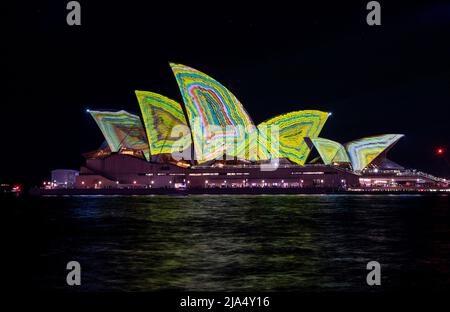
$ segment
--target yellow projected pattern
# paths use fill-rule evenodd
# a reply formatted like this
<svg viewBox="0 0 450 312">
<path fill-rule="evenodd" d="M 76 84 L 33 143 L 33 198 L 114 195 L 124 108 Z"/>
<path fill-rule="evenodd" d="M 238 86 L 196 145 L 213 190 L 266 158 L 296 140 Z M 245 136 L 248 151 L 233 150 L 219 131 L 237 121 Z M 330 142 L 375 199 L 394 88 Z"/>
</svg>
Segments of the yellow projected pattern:
<svg viewBox="0 0 450 312">
<path fill-rule="evenodd" d="M 233 94 L 228 89 L 212 78 L 205 74 L 197 70 L 184 65 L 176 64 L 170 64 L 180 89 L 186 109 L 192 133 L 196 161 L 200 163 L 219 158 L 224 154 L 242 159 L 246 159 L 249 153 L 245 150 L 250 146 L 257 146 L 254 144 L 249 144 L 252 134 L 255 130 L 255 126 L 243 106 Z"/>
<path fill-rule="evenodd" d="M 360 171 L 367 167 L 373 160 L 404 136 L 405 135 L 399 134 L 387 134 L 383 135 L 368 137 L 364 138 L 350 142 L 345 145 L 347 152 L 351 161 L 352 165 L 354 171 Z"/>
<path fill-rule="evenodd" d="M 325 165 L 327 165 L 338 162 L 342 163 L 345 162 L 350 162 L 350 161 L 343 145 L 337 142 L 328 139 L 320 138 L 313 138 L 311 140 L 318 152 Z"/>
<path fill-rule="evenodd" d="M 162 95 L 156 93 L 136 90 L 136 94 L 141 110 L 149 142 L 151 155 L 164 154 L 170 154 L 177 151 L 178 152 L 189 148 L 191 144 L 191 138 L 190 133 L 182 108 L 180 104 Z"/>
<path fill-rule="evenodd" d="M 101 130 L 107 142 L 109 147 L 112 152 L 117 152 L 122 148 L 127 148 L 142 152 L 147 160 L 149 160 L 149 148 L 148 143 L 143 126 L 139 117 L 123 110 L 119 111 L 99 111 L 89 110 L 89 112 L 94 119 Z"/>
<path fill-rule="evenodd" d="M 286 158 L 298 164 L 304 165 L 310 152 L 310 149 L 304 140 L 305 137 L 316 138 L 322 129 L 330 113 L 314 110 L 303 110 L 289 113 L 275 117 L 258 125 L 259 132 L 261 137 L 260 141 L 270 152 L 270 158 Z M 273 150 L 269 147 L 274 143 L 274 133 L 266 129 L 278 129 L 278 149 Z"/>
</svg>

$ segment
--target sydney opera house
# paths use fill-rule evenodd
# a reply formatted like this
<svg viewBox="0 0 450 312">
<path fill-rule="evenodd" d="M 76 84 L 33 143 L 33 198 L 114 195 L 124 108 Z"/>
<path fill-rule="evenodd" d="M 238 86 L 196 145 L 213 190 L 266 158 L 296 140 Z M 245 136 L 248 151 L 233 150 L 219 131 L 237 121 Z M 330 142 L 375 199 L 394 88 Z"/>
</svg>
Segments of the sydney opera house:
<svg viewBox="0 0 450 312">
<path fill-rule="evenodd" d="M 299 110 L 274 117 L 259 124 L 254 124 L 249 114 L 233 93 L 211 77 L 195 69 L 179 64 L 170 64 L 181 92 L 183 104 L 154 92 L 136 91 L 141 116 L 124 111 L 88 110 L 106 140 L 98 150 L 83 154 L 86 160 L 74 182 L 74 189 L 248 189 L 292 189 L 299 190 L 321 189 L 344 190 L 354 188 L 402 188 L 441 187 L 449 184 L 446 180 L 412 170 L 408 170 L 386 158 L 387 153 L 403 135 L 399 134 L 385 134 L 362 138 L 343 144 L 321 137 L 320 133 L 331 113 L 315 110 Z"/>
</svg>

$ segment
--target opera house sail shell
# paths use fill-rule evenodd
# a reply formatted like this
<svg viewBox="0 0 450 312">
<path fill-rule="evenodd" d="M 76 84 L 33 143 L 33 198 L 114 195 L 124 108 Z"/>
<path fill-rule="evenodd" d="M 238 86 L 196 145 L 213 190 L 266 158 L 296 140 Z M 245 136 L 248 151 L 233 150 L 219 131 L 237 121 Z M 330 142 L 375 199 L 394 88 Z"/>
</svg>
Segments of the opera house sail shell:
<svg viewBox="0 0 450 312">
<path fill-rule="evenodd" d="M 151 155 L 170 154 L 191 148 L 191 135 L 181 105 L 175 101 L 156 93 L 144 91 L 135 91 L 141 110 L 150 148 Z"/>
<path fill-rule="evenodd" d="M 116 111 L 87 110 L 95 120 L 107 142 L 111 152 L 118 152 L 123 148 L 141 152 L 144 156 L 146 160 L 150 160 L 148 141 L 143 127 L 139 117 L 124 110 Z"/>
<path fill-rule="evenodd" d="M 305 137 L 314 138 L 318 136 L 329 116 L 329 113 L 316 110 L 301 110 L 277 116 L 269 120 L 258 125 L 259 131 L 263 141 L 268 147 L 274 139 L 278 141 L 278 149 L 271 149 L 271 158 L 286 158 L 297 164 L 304 165 L 310 152 L 310 149 L 304 139 Z M 272 127 L 276 127 L 278 138 L 273 138 L 273 132 L 266 130 Z"/>
<path fill-rule="evenodd" d="M 328 165 L 334 163 L 350 163 L 350 160 L 347 154 L 344 146 L 338 142 L 327 139 L 321 138 L 311 138 L 312 143 L 317 150 L 324 164 Z"/>
<path fill-rule="evenodd" d="M 172 69 L 180 89 L 187 113 L 188 119 L 192 133 L 195 154 L 195 158 L 198 163 L 202 163 L 219 158 L 223 155 L 231 156 L 241 159 L 249 159 L 248 155 L 256 153 L 247 150 L 249 146 L 256 147 L 254 143 L 250 143 L 251 138 L 254 141 L 256 128 L 247 112 L 239 101 L 229 90 L 214 79 L 203 73 L 197 70 L 184 65 L 170 63 Z"/>
<path fill-rule="evenodd" d="M 366 168 L 370 164 L 379 156 L 384 153 L 394 145 L 398 140 L 405 135 L 399 134 L 386 134 L 382 135 L 367 137 L 349 142 L 345 146 L 350 159 L 354 171 L 360 171 Z"/>
</svg>

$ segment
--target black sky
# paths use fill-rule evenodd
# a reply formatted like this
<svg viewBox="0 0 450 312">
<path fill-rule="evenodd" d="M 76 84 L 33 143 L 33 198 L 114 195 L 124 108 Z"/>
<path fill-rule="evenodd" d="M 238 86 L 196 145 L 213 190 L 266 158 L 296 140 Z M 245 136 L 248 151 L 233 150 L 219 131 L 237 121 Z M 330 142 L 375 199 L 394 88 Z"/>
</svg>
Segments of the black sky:
<svg viewBox="0 0 450 312">
<path fill-rule="evenodd" d="M 104 141 L 94 122 L 85 112 L 86 108 L 124 109 L 137 112 L 139 108 L 134 93 L 135 89 L 159 92 L 181 102 L 181 97 L 168 63 L 172 61 L 192 66 L 212 76 L 232 91 L 244 105 L 254 121 L 258 123 L 277 114 L 300 109 L 317 109 L 334 112 L 321 133 L 322 137 L 344 142 L 368 135 L 388 133 L 402 133 L 406 135 L 390 153 L 390 158 L 404 165 L 437 174 L 450 175 L 449 164 L 433 155 L 435 146 L 450 148 L 450 3 L 429 1 L 415 3 L 408 1 L 382 1 L 382 26 L 367 26 L 366 21 L 366 1 L 328 1 L 251 3 L 242 1 L 177 2 L 81 1 L 82 25 L 69 27 L 66 23 L 66 1 L 21 1 L 7 8 L 4 67 L 6 71 L 6 99 L 2 105 L 2 144 L 0 181 L 36 183 L 47 177 L 50 170 L 57 168 L 78 168 L 82 163 L 81 153 L 97 148 Z"/>
</svg>

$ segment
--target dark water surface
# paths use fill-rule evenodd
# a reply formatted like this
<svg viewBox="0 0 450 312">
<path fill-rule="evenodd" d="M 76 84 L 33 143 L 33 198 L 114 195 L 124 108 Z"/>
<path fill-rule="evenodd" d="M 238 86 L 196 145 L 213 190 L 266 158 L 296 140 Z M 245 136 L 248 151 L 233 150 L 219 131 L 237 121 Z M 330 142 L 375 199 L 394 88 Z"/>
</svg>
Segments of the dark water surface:
<svg viewBox="0 0 450 312">
<path fill-rule="evenodd" d="M 179 197 L 159 196 L 115 197 L 61 197 L 2 199 L 4 214 L 2 225 L 7 231 L 7 251 L 1 256 L 9 260 L 9 274 L 13 276 L 13 285 L 19 288 L 73 290 L 66 286 L 66 262 L 73 260 L 79 261 L 82 269 L 82 285 L 78 290 L 111 290 L 144 291 L 175 289 L 199 291 L 261 291 L 282 290 L 319 291 L 364 291 L 373 290 L 366 283 L 366 263 L 375 259 L 382 264 L 382 286 L 377 290 L 403 290 L 416 289 L 441 290 L 450 288 L 450 196 L 378 195 L 365 195 L 211 196 L 203 195 Z"/>
</svg>

